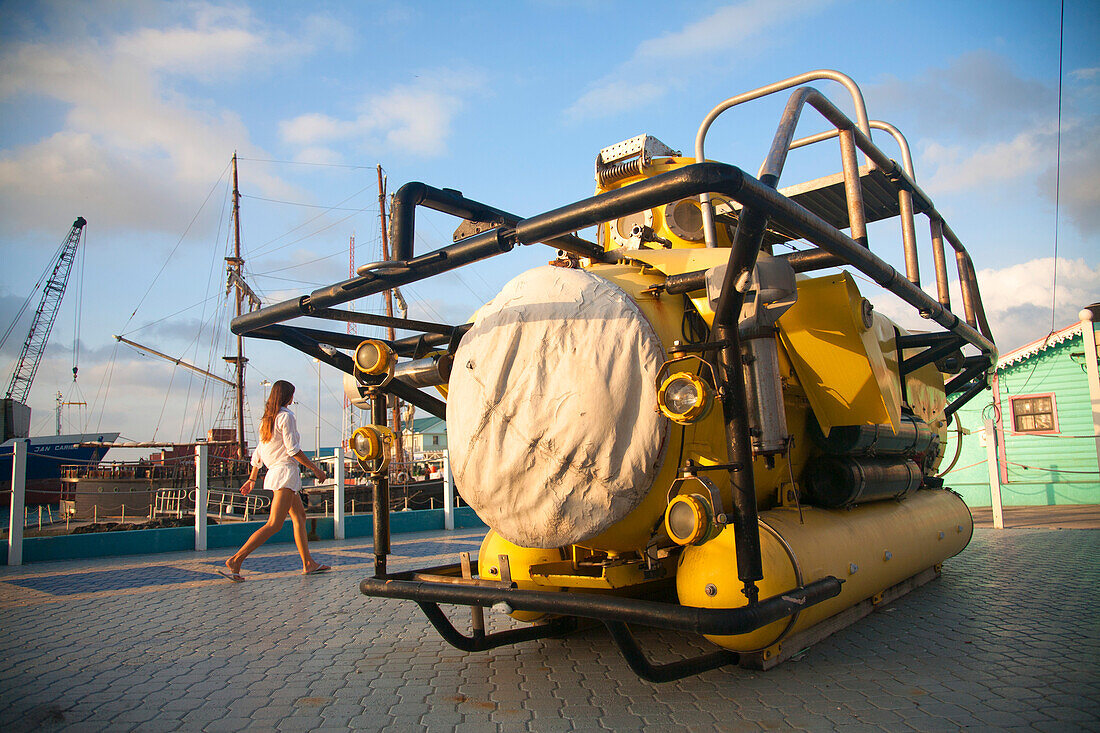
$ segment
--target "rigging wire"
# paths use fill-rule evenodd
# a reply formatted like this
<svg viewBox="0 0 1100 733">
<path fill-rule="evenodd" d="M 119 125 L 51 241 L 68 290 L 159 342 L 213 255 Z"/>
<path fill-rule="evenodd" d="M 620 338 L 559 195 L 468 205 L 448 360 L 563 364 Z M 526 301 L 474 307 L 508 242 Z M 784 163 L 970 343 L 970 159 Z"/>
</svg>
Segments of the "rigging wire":
<svg viewBox="0 0 1100 733">
<path fill-rule="evenodd" d="M 255 257 L 262 253 L 268 254 L 313 236 L 322 231 L 361 212 L 357 211 L 315 232 L 283 245 L 266 250 L 265 248 L 324 216 L 331 208 L 320 212 L 315 216 L 310 218 L 281 235 L 269 240 L 250 252 L 250 257 Z M 334 207 L 338 207 L 359 195 L 371 187 L 371 185 L 367 185 L 337 203 Z"/>
<path fill-rule="evenodd" d="M 1051 334 L 1055 331 L 1058 256 L 1060 205 L 1060 178 L 1062 117 L 1063 71 L 1064 15 L 1065 2 L 1062 0 L 1060 12 L 1059 43 L 1058 74 L 1058 93 L 1056 147 L 1055 206 L 1054 239 L 1053 249 L 1054 253 L 1052 295 Z"/>
<path fill-rule="evenodd" d="M 200 301 L 196 302 L 168 315 L 134 328 L 129 331 L 123 331 L 122 335 L 130 335 L 177 316 L 188 311 L 198 307 L 203 306 L 211 300 L 217 299 L 220 295 L 216 294 L 207 297 Z"/>
<path fill-rule="evenodd" d="M 47 262 L 46 266 L 42 273 L 23 303 L 15 317 L 8 327 L 0 341 L 0 348 L 4 345 L 34 298 L 35 294 L 41 289 L 49 277 L 53 270 L 54 264 L 58 259 L 66 243 L 62 242 Z"/>
<path fill-rule="evenodd" d="M 285 160 L 269 159 L 247 158 L 238 156 L 238 160 L 278 164 L 327 167 L 333 167 L 351 169 L 373 169 L 375 166 L 363 165 L 329 163 Z"/>
<path fill-rule="evenodd" d="M 1064 0 L 1062 0 L 1060 14 L 1059 42 L 1058 78 L 1057 128 L 1056 133 L 1055 218 L 1054 224 L 1051 323 L 1050 330 L 1044 339 L 1040 351 L 1045 350 L 1049 340 L 1056 330 L 1056 307 L 1059 231 L 1060 207 L 1060 155 L 1062 126 L 1061 122 L 1062 114 L 1064 19 Z M 1021 394 L 1030 382 L 1041 359 L 1035 358 L 1028 376 L 1016 394 Z"/>
<path fill-rule="evenodd" d="M 325 260 L 341 255 L 346 254 L 346 249 L 341 249 L 333 253 L 303 262 L 297 264 L 260 272 L 254 274 L 258 276 L 267 275 L 271 273 L 285 271 L 294 269 Z"/>
<path fill-rule="evenodd" d="M 213 193 L 230 167 L 231 163 L 227 163 L 225 168 L 208 193 L 188 224 L 185 230 L 160 268 L 147 289 L 130 315 L 123 327 L 124 330 L 136 314 L 138 310 L 151 291 L 179 247 L 182 243 Z"/>
<path fill-rule="evenodd" d="M 199 340 L 207 325 L 206 314 L 206 305 L 213 296 L 210 296 L 210 289 L 215 280 L 216 265 L 218 260 L 218 249 L 215 245 L 211 249 L 211 256 L 205 294 L 198 332 L 194 341 L 194 360 L 198 364 L 199 356 Z M 209 380 L 204 379 L 200 382 L 201 386 L 198 401 L 198 409 L 193 411 L 194 421 L 192 428 L 192 434 L 197 433 L 202 422 L 205 411 L 205 402 L 207 387 Z M 227 178 L 223 192 L 221 209 L 219 213 L 217 232 L 214 239 L 215 244 L 221 240 L 222 228 L 226 221 L 225 213 L 229 197 L 229 179 Z M 184 405 L 190 404 L 191 390 L 194 384 L 195 372 L 190 372 L 188 384 Z M 213 372 L 213 355 L 208 353 L 206 371 Z M 186 420 L 180 420 L 180 442 L 183 442 L 186 425 Z M 210 317 L 217 313 L 217 307 Z"/>
<path fill-rule="evenodd" d="M 375 211 L 370 207 L 357 208 L 347 207 L 341 207 L 337 205 L 329 206 L 281 200 L 245 194 L 241 194 L 241 198 L 245 198 L 267 202 L 311 208 L 325 209 L 327 211 L 351 211 L 360 212 Z"/>
</svg>

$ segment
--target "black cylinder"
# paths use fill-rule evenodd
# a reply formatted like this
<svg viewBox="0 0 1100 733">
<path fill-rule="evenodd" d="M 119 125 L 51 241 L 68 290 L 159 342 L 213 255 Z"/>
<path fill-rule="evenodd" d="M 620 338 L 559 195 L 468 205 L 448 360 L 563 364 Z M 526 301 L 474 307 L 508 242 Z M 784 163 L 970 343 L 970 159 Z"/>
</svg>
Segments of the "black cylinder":
<svg viewBox="0 0 1100 733">
<path fill-rule="evenodd" d="M 922 473 L 915 462 L 909 461 L 864 459 L 824 456 L 816 459 L 809 464 L 804 474 L 804 483 L 809 493 L 809 502 L 814 505 L 829 508 L 839 508 L 851 505 L 894 498 L 901 498 L 918 489 L 922 482 Z"/>
<path fill-rule="evenodd" d="M 925 422 L 914 416 L 902 414 L 896 434 L 890 424 L 839 426 L 832 427 L 828 436 L 824 435 L 816 419 L 810 420 L 810 433 L 815 443 L 827 454 L 844 456 L 873 455 L 910 456 L 926 453 L 932 445 L 936 436 Z"/>
<path fill-rule="evenodd" d="M 664 284 L 666 292 L 670 294 L 680 294 L 702 289 L 706 287 L 706 278 L 707 270 L 700 270 L 687 273 L 671 275 L 667 277 Z"/>
<path fill-rule="evenodd" d="M 371 475 L 374 486 L 372 514 L 375 563 L 375 578 L 383 578 L 387 577 L 387 556 L 390 551 L 390 538 L 389 505 L 390 499 L 388 469 Z M 375 425 L 387 425 L 387 400 L 384 394 L 373 396 L 372 411 L 372 419 Z"/>
</svg>

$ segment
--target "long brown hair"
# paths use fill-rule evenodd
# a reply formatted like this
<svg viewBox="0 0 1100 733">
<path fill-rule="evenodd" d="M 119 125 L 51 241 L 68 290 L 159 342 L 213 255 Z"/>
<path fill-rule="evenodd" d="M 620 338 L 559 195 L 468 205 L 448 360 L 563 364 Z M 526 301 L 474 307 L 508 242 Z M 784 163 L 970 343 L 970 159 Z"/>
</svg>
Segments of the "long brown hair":
<svg viewBox="0 0 1100 733">
<path fill-rule="evenodd" d="M 271 441 L 274 431 L 275 419 L 279 411 L 291 403 L 295 390 L 294 385 L 284 380 L 278 380 L 272 386 L 260 424 L 259 435 L 261 442 Z"/>
</svg>

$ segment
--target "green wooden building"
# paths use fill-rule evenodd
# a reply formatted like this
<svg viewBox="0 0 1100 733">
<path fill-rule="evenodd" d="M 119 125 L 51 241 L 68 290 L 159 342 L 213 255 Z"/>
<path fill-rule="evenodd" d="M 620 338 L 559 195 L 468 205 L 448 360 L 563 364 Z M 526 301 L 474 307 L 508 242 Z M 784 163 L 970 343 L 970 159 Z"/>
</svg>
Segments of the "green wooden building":
<svg viewBox="0 0 1100 733">
<path fill-rule="evenodd" d="M 992 505 L 988 433 L 983 429 L 986 421 L 994 420 L 996 469 L 1003 505 L 1100 504 L 1100 416 L 1100 384 L 1098 380 L 1095 322 L 1100 319 L 1100 303 L 1081 310 L 1081 320 L 1034 342 L 1000 356 L 992 389 L 973 399 L 956 414 L 957 422 L 952 424 L 943 465 L 945 469 L 956 455 L 959 425 L 970 434 L 963 436 L 954 466 L 944 477 L 947 485 L 959 492 L 970 506 Z"/>
</svg>

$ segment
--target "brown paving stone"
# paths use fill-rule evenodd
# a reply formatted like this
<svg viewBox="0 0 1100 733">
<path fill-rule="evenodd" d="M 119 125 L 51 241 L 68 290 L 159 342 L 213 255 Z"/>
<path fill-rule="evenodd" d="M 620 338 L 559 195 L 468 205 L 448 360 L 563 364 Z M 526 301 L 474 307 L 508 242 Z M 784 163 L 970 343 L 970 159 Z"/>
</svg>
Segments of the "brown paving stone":
<svg viewBox="0 0 1100 733">
<path fill-rule="evenodd" d="M 321 553 L 349 558 L 335 573 L 304 579 L 292 573 L 258 573 L 247 583 L 233 585 L 218 581 L 52 596 L 5 582 L 8 578 L 56 576 L 160 565 L 187 570 L 201 569 L 222 552 L 0 567 L 0 730 L 54 729 L 42 724 L 52 702 L 65 709 L 59 727 L 83 730 L 305 729 L 612 730 L 659 729 L 674 725 L 690 730 L 831 729 L 950 730 L 1010 726 L 1094 730 L 1100 725 L 1100 638 L 1094 609 L 1100 604 L 1100 530 L 978 530 L 970 548 L 945 564 L 944 576 L 766 673 L 730 668 L 658 686 L 635 678 L 601 628 L 588 629 L 563 640 L 546 640 L 469 655 L 441 641 L 414 604 L 361 597 L 357 581 L 370 570 L 360 541 L 318 543 Z M 707 642 L 649 629 L 636 629 L 638 641 L 662 662 L 710 650 Z M 509 628 L 514 623 L 491 613 L 492 628 Z M 395 570 L 423 563 L 393 560 Z M 455 611 L 455 621 L 468 622 L 468 615 Z"/>
</svg>

